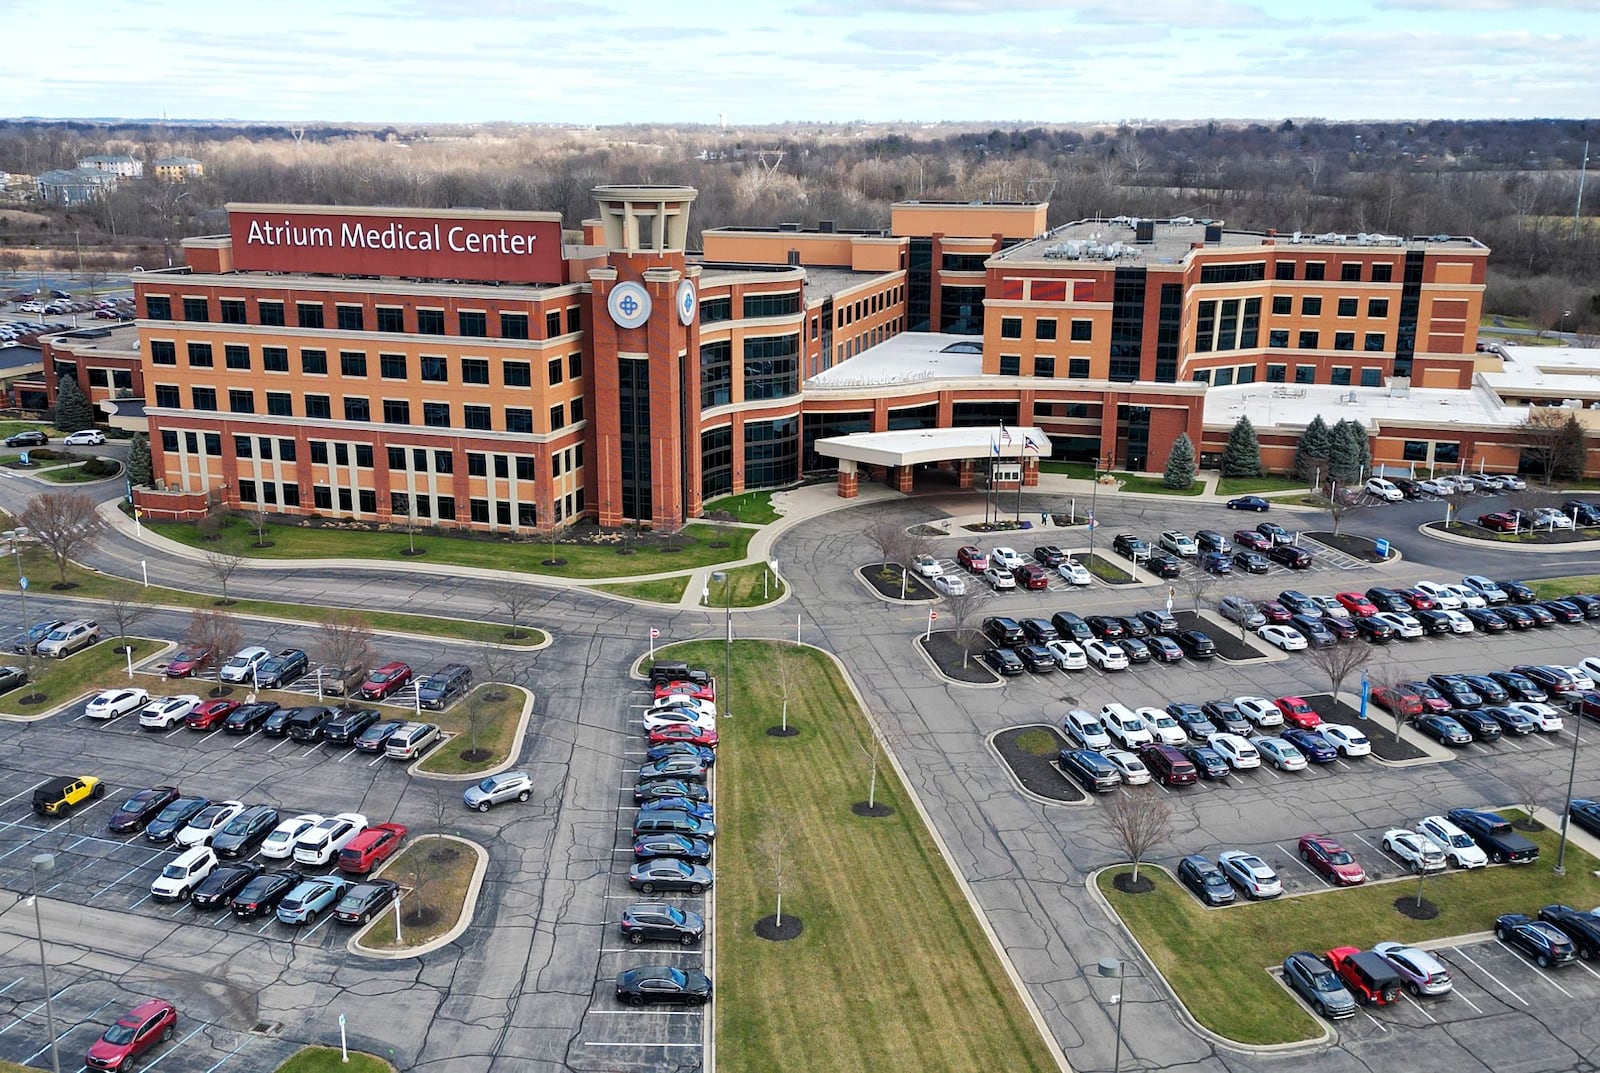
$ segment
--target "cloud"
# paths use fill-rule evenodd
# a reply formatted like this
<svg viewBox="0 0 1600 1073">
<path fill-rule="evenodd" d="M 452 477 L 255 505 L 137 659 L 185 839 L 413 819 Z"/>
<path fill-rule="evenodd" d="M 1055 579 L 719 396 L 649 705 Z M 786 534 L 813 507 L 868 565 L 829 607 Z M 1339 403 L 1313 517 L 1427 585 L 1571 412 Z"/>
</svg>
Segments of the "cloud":
<svg viewBox="0 0 1600 1073">
<path fill-rule="evenodd" d="M 1153 25 L 1193 28 L 1238 28 L 1259 29 L 1281 24 L 1257 4 L 1242 2 L 1193 3 L 1188 0 L 1147 0 L 1134 4 L 1109 3 L 1104 0 L 858 0 L 814 0 L 790 10 L 800 16 L 852 18 L 879 15 L 943 16 L 989 20 L 1010 16 L 1055 13 L 1073 16 L 1078 24 L 1097 26 Z"/>
<path fill-rule="evenodd" d="M 1497 12 L 1518 13 L 1539 10 L 1564 11 L 1576 11 L 1592 14 L 1595 10 L 1594 0 L 1373 0 L 1373 6 L 1380 10 L 1398 10 L 1444 12 Z"/>
</svg>

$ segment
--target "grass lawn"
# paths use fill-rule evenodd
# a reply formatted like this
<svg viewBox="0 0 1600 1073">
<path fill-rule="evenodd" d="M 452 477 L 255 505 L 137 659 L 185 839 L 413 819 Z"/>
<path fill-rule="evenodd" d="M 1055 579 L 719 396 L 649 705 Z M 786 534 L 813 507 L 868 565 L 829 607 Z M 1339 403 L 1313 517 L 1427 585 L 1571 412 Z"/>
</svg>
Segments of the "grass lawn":
<svg viewBox="0 0 1600 1073">
<path fill-rule="evenodd" d="M 445 712 L 424 714 L 426 718 L 458 736 L 433 751 L 419 766 L 422 771 L 445 774 L 459 774 L 484 771 L 499 764 L 515 751 L 516 733 L 525 697 L 522 691 L 483 683 Z M 477 705 L 477 747 L 487 755 L 471 759 L 464 758 L 464 754 L 471 749 L 469 717 Z M 503 699 L 492 701 L 483 699 L 493 688 Z"/>
<path fill-rule="evenodd" d="M 780 597 L 783 592 L 783 583 L 765 563 L 753 563 L 728 570 L 730 582 L 709 581 L 707 595 L 702 598 L 701 606 L 715 608 L 728 606 L 737 607 L 752 607 L 764 605 Z M 726 584 L 731 584 L 731 592 L 725 592 Z"/>
<path fill-rule="evenodd" d="M 1095 467 L 1090 463 L 1043 460 L 1039 465 L 1040 471 L 1046 473 L 1061 474 L 1080 479 L 1093 479 L 1096 473 Z"/>
<path fill-rule="evenodd" d="M 1251 478 L 1220 478 L 1217 484 L 1217 495 L 1234 496 L 1291 490 L 1307 489 L 1309 482 L 1296 478 L 1269 475 Z"/>
<path fill-rule="evenodd" d="M 523 637 L 512 638 L 507 624 L 357 609 L 374 630 L 403 632 L 472 642 L 489 641 L 518 646 L 537 646 L 546 640 L 545 632 L 523 625 Z M 235 614 L 271 616 L 296 621 L 317 622 L 327 608 L 315 605 L 292 604 L 274 601 L 235 599 L 227 608 Z M 208 594 L 152 586 L 136 588 L 135 602 L 197 608 L 217 607 L 216 597 Z M 66 576 L 78 586 L 70 590 L 70 595 L 93 599 L 105 599 L 124 584 L 123 580 L 70 565 Z M 58 577 L 53 558 L 43 549 L 33 548 L 23 553 L 24 571 L 32 577 L 53 582 Z"/>
<path fill-rule="evenodd" d="M 1540 845 L 1541 860 L 1527 866 L 1496 866 L 1471 872 L 1453 871 L 1427 878 L 1423 896 L 1440 908 L 1437 918 L 1415 922 L 1393 909 L 1395 900 L 1416 894 L 1415 878 L 1208 911 L 1163 871 L 1140 869 L 1157 883 L 1155 891 L 1134 897 L 1115 891 L 1110 880 L 1121 868 L 1106 871 L 1099 877 L 1099 887 L 1198 1021 L 1232 1040 L 1254 1044 L 1284 1043 L 1315 1037 L 1320 1027 L 1265 970 L 1298 949 L 1321 953 L 1341 944 L 1368 948 L 1382 940 L 1415 942 L 1490 930 L 1497 915 L 1510 911 L 1534 912 L 1541 906 L 1557 902 L 1586 907 L 1600 903 L 1600 880 L 1590 874 L 1600 863 L 1573 844 L 1567 847 L 1567 876 L 1557 879 L 1551 869 L 1559 836 L 1543 829 L 1527 835 Z"/>
<path fill-rule="evenodd" d="M 609 584 L 594 586 L 597 590 L 638 600 L 667 604 L 676 604 L 682 599 L 690 579 L 687 575 L 678 577 L 636 582 Z"/>
<path fill-rule="evenodd" d="M 393 1066 L 383 1059 L 362 1052 L 350 1051 L 349 1063 L 343 1062 L 341 1049 L 334 1047 L 313 1047 L 304 1048 L 278 1067 L 276 1073 L 391 1073 Z"/>
<path fill-rule="evenodd" d="M 86 473 L 82 463 L 37 471 L 35 475 L 49 482 L 61 484 L 87 483 L 110 479 L 120 475 L 120 468 L 117 474 L 101 474 L 93 475 Z"/>
<path fill-rule="evenodd" d="M 754 491 L 741 494 L 723 497 L 704 504 L 704 511 L 728 512 L 736 522 L 764 525 L 774 522 L 781 517 L 771 506 L 771 491 Z"/>
<path fill-rule="evenodd" d="M 401 949 L 419 946 L 449 931 L 465 911 L 470 911 L 466 898 L 478 857 L 469 848 L 446 836 L 424 835 L 410 842 L 377 873 L 402 885 L 402 942 L 396 943 L 393 907 L 388 908 L 362 939 L 362 945 L 377 949 Z M 427 881 L 421 897 L 415 892 L 419 867 Z M 439 859 L 452 851 L 450 859 Z"/>
<path fill-rule="evenodd" d="M 34 658 L 30 683 L 12 691 L 0 700 L 0 706 L 18 714 L 29 715 L 52 708 L 89 690 L 127 684 L 126 669 L 128 656 L 115 650 L 121 646 L 115 637 L 108 638 L 63 660 Z M 136 665 L 143 658 L 164 647 L 164 642 L 135 637 L 128 640 L 133 646 L 133 661 Z M 5 656 L 5 662 L 18 666 L 24 665 L 22 656 Z M 23 703 L 24 696 L 43 694 L 43 699 L 33 703 Z"/>
<path fill-rule="evenodd" d="M 1265 497 L 1269 502 L 1303 506 L 1322 507 L 1326 505 L 1325 500 L 1318 496 L 1305 492 L 1296 494 L 1274 495 Z"/>
<path fill-rule="evenodd" d="M 736 717 L 723 720 L 715 789 L 719 823 L 716 911 L 718 1066 L 743 1073 L 777 1073 L 803 1066 L 832 1073 L 1054 1070 L 1050 1054 L 923 824 L 888 764 L 878 765 L 877 801 L 895 809 L 887 818 L 857 818 L 850 805 L 867 799 L 870 731 L 853 695 L 824 653 L 769 642 L 737 641 L 733 644 L 732 701 Z M 770 851 L 784 837 L 784 912 L 803 920 L 803 934 L 778 944 L 756 937 L 751 928 L 776 908 Z M 721 641 L 674 645 L 657 656 L 721 668 Z M 779 722 L 784 676 L 789 682 L 788 719 L 800 735 L 779 739 L 764 732 Z"/>
<path fill-rule="evenodd" d="M 679 551 L 668 551 L 648 541 L 635 543 L 630 554 L 619 554 L 618 546 L 557 544 L 554 557 L 567 560 L 564 566 L 546 567 L 541 561 L 552 557 L 550 544 L 461 538 L 418 533 L 413 541 L 429 564 L 473 567 L 576 578 L 605 578 L 691 569 L 744 558 L 753 530 L 695 523 L 685 526 L 678 539 Z M 216 541 L 205 542 L 195 524 L 170 522 L 145 523 L 155 533 L 200 550 L 236 553 L 251 558 L 285 559 L 348 558 L 369 561 L 406 561 L 410 540 L 404 532 L 357 531 L 269 524 L 264 531 L 272 546 L 258 550 L 255 531 L 241 519 L 230 518 Z"/>
<path fill-rule="evenodd" d="M 1163 477 L 1139 475 L 1124 473 L 1116 473 L 1115 477 L 1121 482 L 1121 490 L 1127 492 L 1181 496 L 1192 496 L 1201 494 L 1204 490 L 1204 484 L 1197 479 L 1188 489 L 1180 490 L 1169 488 L 1165 486 Z"/>
<path fill-rule="evenodd" d="M 1525 584 L 1532 588 L 1540 599 L 1551 599 L 1564 597 L 1571 594 L 1593 592 L 1600 588 L 1600 575 L 1579 575 L 1526 581 Z"/>
</svg>

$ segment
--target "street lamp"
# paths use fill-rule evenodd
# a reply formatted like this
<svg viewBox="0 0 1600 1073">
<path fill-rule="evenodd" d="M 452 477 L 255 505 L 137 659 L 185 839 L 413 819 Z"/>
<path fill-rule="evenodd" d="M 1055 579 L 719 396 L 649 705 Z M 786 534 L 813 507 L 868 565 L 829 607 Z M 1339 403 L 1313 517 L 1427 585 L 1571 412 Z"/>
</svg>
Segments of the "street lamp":
<svg viewBox="0 0 1600 1073">
<path fill-rule="evenodd" d="M 1567 843 L 1578 753 L 1583 718 L 1580 702 L 1572 705 L 1570 711 L 1573 722 L 1573 744 L 1569 772 L 1569 780 L 1566 795 L 1566 802 L 1562 813 L 1560 837 L 1557 860 L 1553 872 L 1558 877 L 1565 876 L 1564 859 Z"/>
<path fill-rule="evenodd" d="M 725 673 L 719 691 L 718 701 L 721 705 L 723 718 L 731 718 L 731 644 L 733 637 L 731 613 L 731 573 L 724 571 L 716 571 L 711 574 L 711 580 L 723 584 L 725 599 Z"/>
<path fill-rule="evenodd" d="M 1561 323 L 1560 334 L 1565 338 L 1567 320 L 1571 315 L 1571 310 L 1563 310 L 1561 317 Z"/>
<path fill-rule="evenodd" d="M 52 995 L 39 905 L 38 884 L 39 875 L 51 871 L 55 863 L 54 855 L 47 853 L 39 853 L 32 858 L 30 875 L 32 896 L 39 949 L 41 973 L 44 991 L 50 1054 L 53 1073 L 61 1073 L 56 1040 L 57 1036 L 53 1014 Z"/>
<path fill-rule="evenodd" d="M 1122 1044 L 1123 989 L 1125 976 L 1123 959 L 1115 956 L 1106 956 L 1098 960 L 1097 971 L 1101 977 L 1118 979 L 1116 1029 L 1116 1040 L 1113 1073 L 1120 1073 L 1120 1055 Z"/>
</svg>

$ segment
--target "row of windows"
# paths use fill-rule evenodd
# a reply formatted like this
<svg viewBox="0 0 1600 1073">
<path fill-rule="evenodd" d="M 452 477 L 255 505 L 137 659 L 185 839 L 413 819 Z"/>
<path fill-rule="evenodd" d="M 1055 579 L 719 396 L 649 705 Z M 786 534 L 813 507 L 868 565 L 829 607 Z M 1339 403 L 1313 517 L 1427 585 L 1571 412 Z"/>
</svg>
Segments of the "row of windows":
<svg viewBox="0 0 1600 1073">
<path fill-rule="evenodd" d="M 1313 330 L 1303 330 L 1298 333 L 1297 345 L 1299 349 L 1306 350 L 1319 349 L 1323 333 Z M 1363 349 L 1367 352 L 1384 352 L 1386 347 L 1386 334 L 1379 332 L 1368 332 L 1363 335 Z M 1333 336 L 1333 350 L 1352 351 L 1356 349 L 1356 332 L 1335 332 Z M 1290 335 L 1288 330 L 1269 330 L 1269 347 L 1276 349 L 1288 348 Z"/>
<path fill-rule="evenodd" d="M 1353 318 L 1359 315 L 1359 298 L 1346 296 L 1337 299 L 1337 316 L 1344 318 Z M 1308 295 L 1301 298 L 1301 316 L 1322 316 L 1323 300 L 1322 296 Z M 1372 319 L 1387 319 L 1389 310 L 1389 300 L 1385 298 L 1370 298 L 1367 305 L 1367 316 Z M 1292 313 L 1293 299 L 1291 295 L 1274 295 L 1272 303 L 1272 315 L 1288 315 Z"/>
<path fill-rule="evenodd" d="M 849 324 L 880 313 L 889 308 L 898 306 L 904 297 L 904 285 L 899 285 L 889 290 L 875 293 L 868 297 L 851 302 L 844 303 L 838 306 L 838 326 L 842 327 Z"/>
<path fill-rule="evenodd" d="M 1059 362 L 1054 356 L 1034 356 L 1032 375 L 1033 377 L 1056 378 Z M 1067 379 L 1090 379 L 1091 359 L 1086 357 L 1075 357 L 1066 359 Z M 999 375 L 1021 376 L 1021 357 L 1017 355 L 1001 355 L 999 361 Z"/>
<path fill-rule="evenodd" d="M 1460 459 L 1460 443 L 1455 441 L 1407 441 L 1403 445 L 1403 461 L 1431 461 L 1436 463 L 1457 464 Z M 1432 448 L 1431 460 L 1429 452 L 1430 443 Z"/>
<path fill-rule="evenodd" d="M 1093 338 L 1093 320 L 1073 318 L 1070 322 L 1070 339 L 1074 342 L 1090 342 Z M 1034 323 L 1034 338 L 1039 341 L 1053 341 L 1057 339 L 1058 324 L 1055 318 L 1041 318 L 1036 319 Z M 1021 317 L 1001 317 L 1001 339 L 1018 340 L 1023 339 L 1023 325 Z"/>
<path fill-rule="evenodd" d="M 875 327 L 836 345 L 837 361 L 843 361 L 860 353 L 866 349 L 899 334 L 904 330 L 904 319 L 898 317 L 891 321 Z"/>
<path fill-rule="evenodd" d="M 324 394 L 304 394 L 302 414 L 295 414 L 292 393 L 267 391 L 265 395 L 266 413 L 273 416 L 329 420 L 334 418 L 332 397 Z M 566 403 L 557 403 L 549 408 L 550 431 L 554 431 L 585 420 L 584 399 L 576 398 Z M 474 431 L 495 431 L 492 406 L 466 403 L 460 407 L 461 428 Z M 452 403 L 424 401 L 418 408 L 424 427 L 454 428 Z M 381 399 L 380 404 L 381 423 L 393 425 L 413 425 L 413 407 L 408 399 Z M 357 422 L 374 421 L 371 399 L 364 396 L 341 396 L 342 420 Z M 532 408 L 504 407 L 504 432 L 530 435 L 533 431 Z M 191 408 L 197 411 L 217 412 L 221 410 L 217 389 L 209 386 L 192 386 L 190 390 Z M 227 393 L 228 413 L 257 414 L 256 393 L 250 389 L 229 389 Z M 176 410 L 184 405 L 179 385 L 157 384 L 153 387 L 155 406 Z"/>
<path fill-rule="evenodd" d="M 1309 281 L 1321 281 L 1326 279 L 1327 262 L 1321 261 L 1298 261 L 1279 258 L 1275 264 L 1275 279 L 1282 281 L 1299 279 Z M 1339 282 L 1362 282 L 1364 261 L 1345 261 L 1339 263 Z M 1393 263 L 1375 262 L 1370 265 L 1369 282 L 1380 283 L 1392 282 Z"/>
<path fill-rule="evenodd" d="M 454 451 L 417 447 L 387 446 L 386 454 L 389 470 L 441 474 L 454 474 L 456 455 Z M 496 454 L 469 451 L 465 453 L 468 476 L 487 477 L 492 464 L 495 478 L 508 479 L 514 471 L 517 480 L 533 480 L 536 476 L 536 460 L 533 456 Z M 373 447 L 368 444 L 310 440 L 307 445 L 310 463 L 370 469 L 374 464 Z M 236 459 L 296 461 L 296 440 L 237 434 L 232 439 Z M 583 467 L 583 447 L 582 443 L 551 453 L 551 477 L 558 477 Z M 188 453 L 218 456 L 222 454 L 221 434 L 186 432 Z M 162 430 L 163 449 L 174 452 L 178 451 L 179 433 L 175 430 Z"/>
<path fill-rule="evenodd" d="M 181 298 L 182 320 L 193 323 L 256 324 L 262 326 L 287 327 L 286 304 L 283 300 L 255 299 L 256 320 L 250 321 L 246 298 L 217 298 L 214 318 L 210 297 L 188 296 Z M 373 310 L 373 330 L 383 333 L 437 335 L 447 335 L 445 309 L 425 308 L 411 310 L 397 306 L 376 306 Z M 295 301 L 294 308 L 295 326 L 305 329 L 335 328 L 340 331 L 367 331 L 367 310 L 364 305 L 335 303 L 333 321 L 327 320 L 327 303 L 320 301 Z M 564 332 L 562 310 L 547 311 L 544 318 L 544 339 L 582 331 L 581 306 L 566 307 Z M 489 339 L 489 314 L 484 311 L 460 311 L 456 313 L 456 336 Z M 523 312 L 498 312 L 499 339 L 529 340 L 530 315 Z M 171 296 L 146 294 L 144 298 L 147 320 L 174 320 Z"/>
<path fill-rule="evenodd" d="M 1256 365 L 1194 370 L 1193 380 L 1210 384 L 1217 387 L 1254 383 L 1256 379 Z M 1375 367 L 1363 367 L 1356 374 L 1362 387 L 1378 387 L 1382 385 L 1383 369 Z M 1329 383 L 1336 386 L 1351 386 L 1353 371 L 1349 366 L 1334 366 L 1329 371 Z M 1317 365 L 1295 365 L 1293 382 L 1301 384 L 1316 384 Z M 1288 368 L 1285 364 L 1269 364 L 1265 368 L 1265 380 L 1271 383 L 1287 383 Z"/>
<path fill-rule="evenodd" d="M 575 352 L 547 360 L 547 381 L 552 386 L 583 376 L 582 352 Z M 459 357 L 459 377 L 464 385 L 491 385 L 491 358 Z M 412 367 L 407 354 L 379 353 L 376 368 L 381 380 L 407 381 Z M 425 354 L 417 359 L 416 371 L 421 382 L 444 382 L 450 381 L 450 358 Z M 532 378 L 530 361 L 499 358 L 502 387 L 531 387 Z M 369 355 L 363 351 L 339 351 L 339 373 L 345 378 L 366 378 L 369 374 Z M 304 375 L 326 375 L 329 370 L 328 351 L 316 348 L 299 348 L 300 372 Z M 286 373 L 290 371 L 289 351 L 286 347 L 262 346 L 261 365 L 265 372 Z M 252 367 L 251 349 L 244 344 L 224 344 L 225 366 L 231 371 L 249 371 Z M 214 356 L 212 343 L 190 342 L 186 344 L 189 368 L 214 368 Z M 158 339 L 148 341 L 152 365 L 177 366 L 176 343 Z"/>
</svg>

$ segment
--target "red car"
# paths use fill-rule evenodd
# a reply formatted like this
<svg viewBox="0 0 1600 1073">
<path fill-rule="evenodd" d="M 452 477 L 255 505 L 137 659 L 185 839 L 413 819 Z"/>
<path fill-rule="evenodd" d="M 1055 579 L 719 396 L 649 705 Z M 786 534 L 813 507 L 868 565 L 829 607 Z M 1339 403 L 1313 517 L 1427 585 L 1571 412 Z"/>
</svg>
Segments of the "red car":
<svg viewBox="0 0 1600 1073">
<path fill-rule="evenodd" d="M 1378 609 L 1363 593 L 1350 591 L 1335 593 L 1335 600 L 1354 616 L 1363 617 L 1378 614 Z"/>
<path fill-rule="evenodd" d="M 1426 591 L 1414 588 L 1400 589 L 1400 594 L 1414 610 L 1437 610 L 1437 604 L 1433 597 Z"/>
<path fill-rule="evenodd" d="M 211 646 L 184 648 L 174 655 L 167 666 L 166 675 L 171 678 L 188 677 L 193 675 L 213 659 L 215 651 Z"/>
<path fill-rule="evenodd" d="M 1508 512 L 1497 512 L 1478 516 L 1477 521 L 1479 526 L 1492 531 L 1501 532 L 1516 532 L 1518 528 L 1520 519 L 1516 514 Z"/>
<path fill-rule="evenodd" d="M 1269 624 L 1288 624 L 1292 618 L 1291 612 L 1282 604 L 1276 601 L 1269 600 L 1258 602 L 1257 608 L 1265 617 Z"/>
<path fill-rule="evenodd" d="M 1353 886 L 1363 884 L 1366 879 L 1365 872 L 1349 852 L 1333 839 L 1323 835 L 1309 834 L 1301 837 L 1299 841 L 1299 852 L 1301 857 L 1312 869 L 1337 886 Z"/>
<path fill-rule="evenodd" d="M 1391 713 L 1407 718 L 1422 714 L 1424 707 L 1422 698 L 1414 693 L 1397 687 L 1392 689 L 1383 685 L 1371 689 L 1370 698 L 1373 703 Z"/>
<path fill-rule="evenodd" d="M 190 730 L 205 731 L 214 729 L 222 725 L 228 715 L 241 706 L 239 701 L 218 699 L 206 701 L 195 707 L 186 718 L 186 724 Z"/>
<path fill-rule="evenodd" d="M 972 573 L 981 573 L 988 569 L 989 563 L 987 554 L 977 547 L 968 545 L 959 548 L 956 555 L 957 564 Z"/>
<path fill-rule="evenodd" d="M 1422 711 L 1433 713 L 1446 713 L 1452 709 L 1451 703 L 1436 690 L 1424 683 L 1407 681 L 1399 684 L 1399 689 L 1417 697 Z"/>
<path fill-rule="evenodd" d="M 1044 590 L 1048 588 L 1048 574 L 1041 566 L 1030 563 L 1013 569 L 1013 577 L 1019 586 L 1028 590 Z"/>
<path fill-rule="evenodd" d="M 1251 550 L 1262 552 L 1270 550 L 1273 545 L 1272 540 L 1266 535 L 1254 530 L 1238 530 L 1233 533 L 1233 542 Z"/>
<path fill-rule="evenodd" d="M 1319 715 L 1301 696 L 1285 696 L 1274 699 L 1274 703 L 1283 716 L 1286 723 L 1295 727 L 1308 730 L 1316 728 L 1322 722 Z"/>
<path fill-rule="evenodd" d="M 402 689 L 412 678 L 412 669 L 407 663 L 400 661 L 391 661 L 371 671 L 358 690 L 358 698 L 377 700 L 385 699 Z"/>
<path fill-rule="evenodd" d="M 715 748 L 718 743 L 718 732 L 712 728 L 698 728 L 690 724 L 675 724 L 656 728 L 649 733 L 648 740 L 651 746 L 675 742 L 683 742 Z"/>
<path fill-rule="evenodd" d="M 340 871 L 352 874 L 366 874 L 393 854 L 398 849 L 408 830 L 406 826 L 394 823 L 386 823 L 369 827 L 354 838 L 341 849 L 338 856 L 337 866 Z"/>
<path fill-rule="evenodd" d="M 654 699 L 659 700 L 672 696 L 688 696 L 699 700 L 715 701 L 715 692 L 714 685 L 710 683 L 701 684 L 685 681 L 679 681 L 658 685 L 654 691 Z"/>
<path fill-rule="evenodd" d="M 177 1015 L 174 1006 L 165 1000 L 150 999 L 135 1007 L 124 1015 L 95 1042 L 85 1057 L 84 1064 L 88 1069 L 118 1071 L 131 1068 L 141 1055 L 159 1041 L 169 1040 L 175 1030 Z"/>
</svg>

